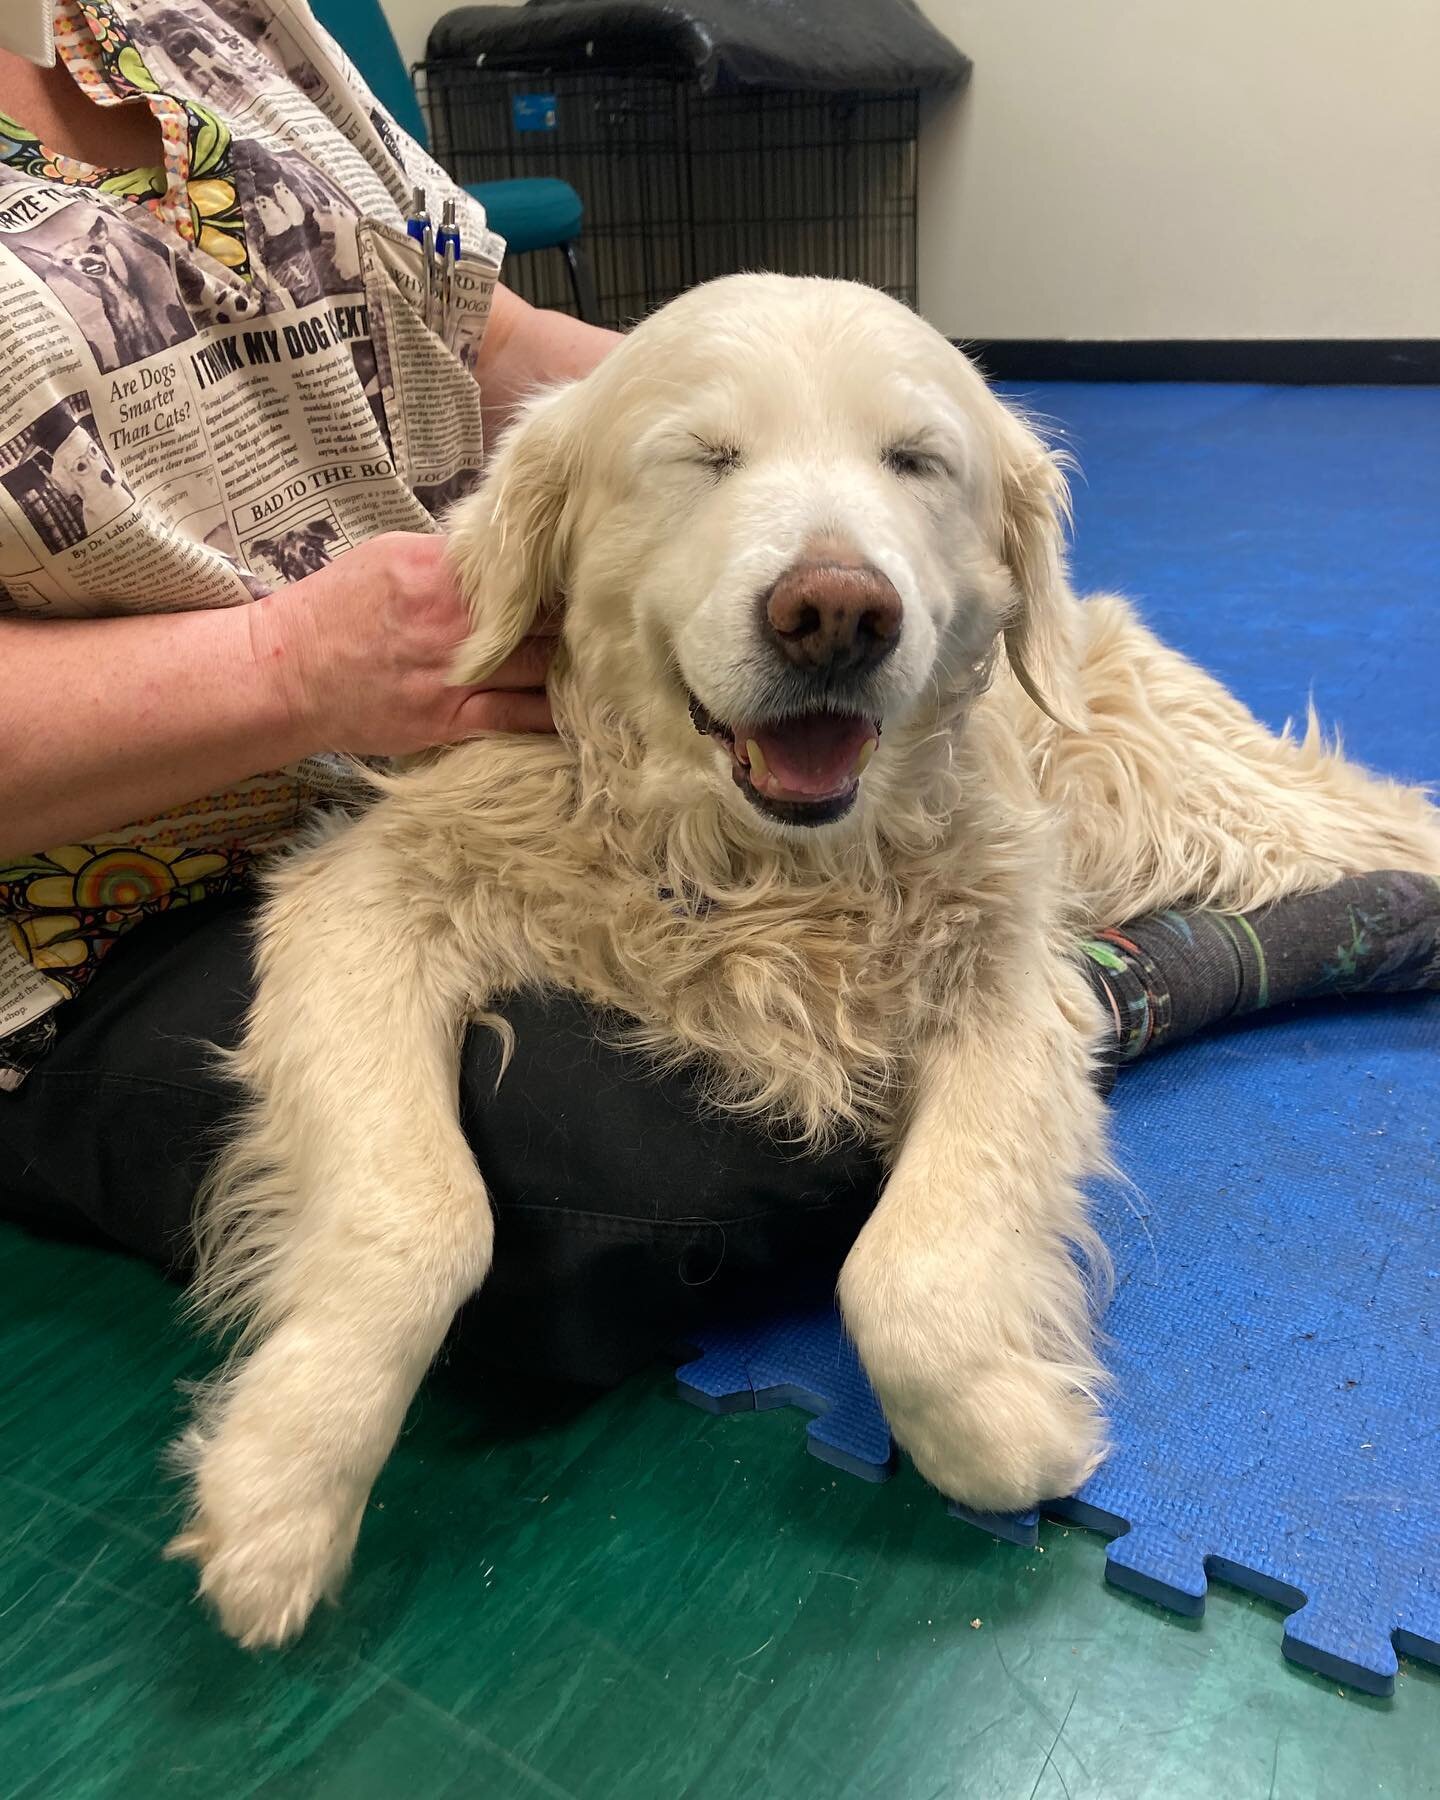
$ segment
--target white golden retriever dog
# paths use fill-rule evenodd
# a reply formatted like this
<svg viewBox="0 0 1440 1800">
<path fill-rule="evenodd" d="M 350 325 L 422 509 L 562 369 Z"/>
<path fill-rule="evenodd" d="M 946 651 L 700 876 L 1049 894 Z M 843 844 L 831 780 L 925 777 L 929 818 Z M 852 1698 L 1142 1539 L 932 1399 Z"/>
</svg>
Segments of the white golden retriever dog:
<svg viewBox="0 0 1440 1800">
<path fill-rule="evenodd" d="M 1099 1009 L 1070 952 L 1077 931 L 1186 900 L 1239 909 L 1378 867 L 1440 870 L 1440 830 L 1425 797 L 1353 767 L 1318 738 L 1273 737 L 1207 675 L 1156 640 L 1119 598 L 1075 598 L 1062 559 L 1066 488 L 1057 460 L 938 332 L 875 291 L 823 280 L 744 275 L 697 289 L 650 318 L 590 377 L 535 402 L 503 443 L 482 491 L 453 516 L 453 556 L 475 618 L 456 678 L 478 680 L 514 648 L 541 609 L 565 598 L 563 648 L 550 679 L 559 738 L 490 736 L 435 755 L 391 779 L 365 815 L 329 830 L 276 873 L 261 925 L 258 991 L 234 1065 L 251 1103 L 202 1206 L 201 1306 L 243 1335 L 184 1444 L 194 1510 L 176 1553 L 193 1557 L 226 1629 L 250 1646 L 287 1640 L 344 1577 L 371 1486 L 455 1311 L 484 1281 L 493 1249 L 487 1190 L 457 1120 L 457 1055 L 464 1026 L 518 988 L 566 988 L 635 1019 L 634 1038 L 665 1061 L 703 1063 L 716 1101 L 803 1141 L 856 1129 L 884 1146 L 891 1174 L 839 1278 L 842 1313 L 898 1439 L 936 1487 L 981 1509 L 1012 1509 L 1075 1490 L 1105 1453 L 1086 1269 L 1099 1263 L 1079 1184 L 1103 1162 L 1103 1108 L 1091 1079 Z"/>
</svg>

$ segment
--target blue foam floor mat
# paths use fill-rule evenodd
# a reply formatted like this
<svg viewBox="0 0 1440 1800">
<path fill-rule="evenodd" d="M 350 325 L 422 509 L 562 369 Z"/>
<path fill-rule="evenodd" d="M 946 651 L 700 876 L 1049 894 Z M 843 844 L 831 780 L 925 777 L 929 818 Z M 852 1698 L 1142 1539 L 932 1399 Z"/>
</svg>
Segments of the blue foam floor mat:
<svg viewBox="0 0 1440 1800">
<path fill-rule="evenodd" d="M 1117 1290 L 1106 1320 L 1114 1453 L 1080 1494 L 1045 1510 L 1113 1534 L 1106 1570 L 1111 1582 L 1186 1613 L 1202 1611 L 1208 1577 L 1233 1581 L 1290 1607 L 1282 1646 L 1290 1659 L 1372 1694 L 1391 1691 L 1398 1651 L 1440 1662 L 1440 1149 L 1440 996 L 1267 1014 L 1125 1072 L 1114 1096 L 1115 1150 L 1135 1189 L 1098 1188 L 1094 1208 L 1116 1264 Z M 1029 390 L 1026 401 L 1064 426 L 1089 478 L 1078 494 L 1076 574 L 1082 590 L 1114 585 L 1135 595 L 1158 630 L 1222 677 L 1271 725 L 1302 709 L 1310 691 L 1360 759 L 1413 780 L 1440 777 L 1434 692 L 1440 672 L 1440 515 L 1432 488 L 1440 457 L 1440 394 L 1432 390 L 1059 386 Z M 805 1304 L 787 1316 L 709 1333 L 679 1379 L 687 1396 L 716 1410 L 792 1403 L 811 1411 L 810 1449 L 852 1473 L 883 1480 L 894 1451 L 880 1411 L 828 1304 Z M 1022 1543 L 1035 1541 L 1033 1516 L 970 1521 Z"/>
</svg>

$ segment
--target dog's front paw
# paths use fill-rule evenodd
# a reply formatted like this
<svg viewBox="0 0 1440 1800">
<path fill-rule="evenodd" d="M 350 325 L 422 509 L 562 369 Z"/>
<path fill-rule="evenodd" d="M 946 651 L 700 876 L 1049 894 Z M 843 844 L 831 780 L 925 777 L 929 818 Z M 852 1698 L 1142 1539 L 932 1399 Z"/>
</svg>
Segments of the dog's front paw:
<svg viewBox="0 0 1440 1800">
<path fill-rule="evenodd" d="M 964 1364 L 947 1374 L 926 1365 L 870 1373 L 893 1433 L 923 1476 L 943 1493 L 977 1511 L 1000 1513 L 1022 1511 L 1041 1501 L 1073 1494 L 1097 1468 L 1106 1451 L 1102 1419 L 1091 1398 L 1075 1387 L 1071 1373 L 1048 1363 L 1015 1359 L 988 1365 Z"/>
<path fill-rule="evenodd" d="M 911 1260 L 868 1229 L 852 1252 L 840 1281 L 841 1310 L 892 1431 L 924 1477 L 947 1495 L 980 1512 L 1011 1512 L 1074 1493 L 1097 1467 L 1106 1451 L 1102 1416 L 1093 1396 L 1105 1377 L 1085 1351 L 1081 1278 L 1068 1260 L 1055 1264 L 1048 1288 L 1039 1284 L 1008 1310 L 998 1307 L 993 1286 L 959 1254 Z M 1043 1353 L 1036 1311 L 1037 1295 L 1047 1290 L 1058 1303 L 1049 1336 L 1071 1353 L 1062 1361 Z"/>
<path fill-rule="evenodd" d="M 320 1598 L 335 1599 L 349 1567 L 365 1504 L 346 1486 L 317 1499 L 277 1491 L 263 1493 L 252 1466 L 242 1482 L 228 1481 L 223 1465 L 230 1446 L 197 1444 L 193 1437 L 181 1450 L 195 1468 L 194 1510 L 185 1530 L 167 1547 L 166 1556 L 194 1561 L 199 1566 L 198 1592 L 214 1606 L 223 1630 L 247 1649 L 285 1645 L 301 1633 Z"/>
</svg>

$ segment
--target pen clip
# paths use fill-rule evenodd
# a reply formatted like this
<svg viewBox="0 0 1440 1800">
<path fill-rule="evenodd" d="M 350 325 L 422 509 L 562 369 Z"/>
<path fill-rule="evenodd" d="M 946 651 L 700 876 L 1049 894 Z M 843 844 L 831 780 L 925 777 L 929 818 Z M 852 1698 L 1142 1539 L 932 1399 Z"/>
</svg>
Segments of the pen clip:
<svg viewBox="0 0 1440 1800">
<path fill-rule="evenodd" d="M 441 223 L 436 238 L 437 251 L 442 260 L 442 290 L 440 334 L 447 347 L 453 348 L 453 339 L 455 328 L 455 272 L 461 249 L 455 199 L 447 198 L 443 203 Z"/>
</svg>

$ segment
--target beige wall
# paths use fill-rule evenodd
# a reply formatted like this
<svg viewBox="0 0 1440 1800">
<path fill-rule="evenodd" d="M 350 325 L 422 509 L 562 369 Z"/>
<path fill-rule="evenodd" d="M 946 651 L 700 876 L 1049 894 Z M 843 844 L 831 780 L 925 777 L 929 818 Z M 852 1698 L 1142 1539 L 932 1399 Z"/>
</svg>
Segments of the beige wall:
<svg viewBox="0 0 1440 1800">
<path fill-rule="evenodd" d="M 1203 7 L 1177 0 L 922 0 L 925 10 L 976 62 L 970 92 L 931 115 L 921 139 L 920 303 L 947 333 L 983 338 L 1370 337 L 1440 335 L 1440 3 L 1424 0 L 1213 0 Z"/>
<path fill-rule="evenodd" d="M 462 4 L 462 0 L 382 0 L 383 8 L 407 66 L 423 59 L 426 40 L 433 23 L 454 5 Z"/>
</svg>

